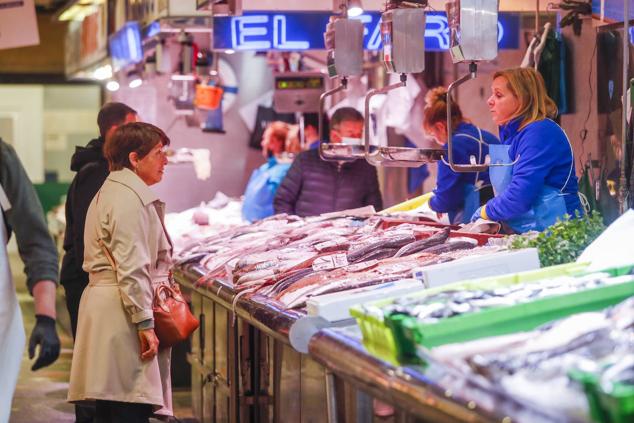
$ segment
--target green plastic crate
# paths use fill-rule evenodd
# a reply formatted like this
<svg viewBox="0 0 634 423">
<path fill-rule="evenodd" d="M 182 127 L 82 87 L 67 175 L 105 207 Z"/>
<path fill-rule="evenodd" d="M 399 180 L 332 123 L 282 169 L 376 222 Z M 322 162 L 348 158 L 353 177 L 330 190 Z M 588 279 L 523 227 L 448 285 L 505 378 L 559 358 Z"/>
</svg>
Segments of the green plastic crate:
<svg viewBox="0 0 634 423">
<path fill-rule="evenodd" d="M 579 313 L 600 310 L 616 304 L 634 295 L 634 281 L 620 284 L 596 288 L 568 294 L 544 298 L 529 302 L 515 305 L 498 307 L 444 319 L 432 324 L 425 324 L 410 316 L 396 314 L 387 318 L 388 325 L 396 332 L 406 338 L 403 343 L 401 353 L 408 357 L 416 355 L 416 345 L 422 345 L 428 348 L 454 343 L 459 343 L 481 338 L 532 330 L 545 323 Z"/>
<path fill-rule="evenodd" d="M 353 306 L 350 310 L 350 314 L 355 318 L 363 336 L 363 342 L 368 352 L 394 364 L 402 360 L 413 361 L 419 361 L 413 355 L 408 357 L 403 351 L 412 351 L 413 346 L 401 332 L 400 327 L 394 328 L 390 327 L 381 313 L 372 312 L 394 302 L 395 298 L 389 298 L 362 305 Z M 506 275 L 489 277 L 459 282 L 429 289 L 422 289 L 420 293 L 411 296 L 416 297 L 423 297 L 433 295 L 440 292 L 450 290 L 462 290 L 493 289 L 521 283 L 527 283 L 555 277 L 581 275 L 586 271 L 589 263 L 570 263 L 536 270 Z"/>
<path fill-rule="evenodd" d="M 601 388 L 597 375 L 593 373 L 584 372 L 577 370 L 569 371 L 569 376 L 574 380 L 581 384 L 584 389 L 593 421 L 600 423 L 629 423 L 634 422 L 634 387 L 618 383 L 615 383 L 612 391 L 608 393 Z"/>
</svg>

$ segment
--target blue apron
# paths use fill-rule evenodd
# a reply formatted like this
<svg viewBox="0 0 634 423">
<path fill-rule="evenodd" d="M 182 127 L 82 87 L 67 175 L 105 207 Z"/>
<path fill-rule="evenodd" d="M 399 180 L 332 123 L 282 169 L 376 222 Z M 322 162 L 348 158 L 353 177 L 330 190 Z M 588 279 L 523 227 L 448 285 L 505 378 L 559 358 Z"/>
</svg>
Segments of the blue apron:
<svg viewBox="0 0 634 423">
<path fill-rule="evenodd" d="M 514 231 L 518 233 L 522 233 L 533 230 L 538 231 L 542 231 L 556 222 L 558 218 L 562 218 L 567 213 L 567 209 L 564 197 L 563 191 L 567 183 L 560 189 L 545 185 L 542 189 L 537 198 L 528 211 L 504 222 Z M 509 155 L 510 145 L 490 145 L 489 149 L 490 163 L 494 165 L 504 164 L 504 166 L 493 166 L 489 167 L 489 175 L 494 191 L 495 196 L 498 196 L 506 190 L 511 181 L 514 167 Z M 571 173 L 572 171 L 572 161 L 571 163 Z"/>
<path fill-rule="evenodd" d="M 454 212 L 448 212 L 448 217 L 451 224 L 469 223 L 471 217 L 480 206 L 480 199 L 479 188 L 472 184 L 466 184 L 463 188 L 463 208 Z M 461 136 L 472 139 L 480 144 L 480 153 L 478 159 L 478 163 L 482 163 L 482 145 L 490 146 L 483 141 L 480 128 L 477 127 L 480 138 L 479 139 L 468 134 L 459 133 L 454 135 L 454 137 Z M 479 173 L 478 172 L 475 179 L 477 184 Z"/>
</svg>

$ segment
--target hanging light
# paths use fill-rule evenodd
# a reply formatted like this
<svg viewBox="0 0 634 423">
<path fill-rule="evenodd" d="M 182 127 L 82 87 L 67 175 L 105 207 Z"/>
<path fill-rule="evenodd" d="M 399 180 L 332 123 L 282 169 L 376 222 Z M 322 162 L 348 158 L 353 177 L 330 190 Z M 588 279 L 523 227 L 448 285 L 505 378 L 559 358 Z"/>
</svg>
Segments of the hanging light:
<svg viewBox="0 0 634 423">
<path fill-rule="evenodd" d="M 111 80 L 106 83 L 106 89 L 111 92 L 119 91 L 120 85 L 117 81 L 113 80 Z"/>
<path fill-rule="evenodd" d="M 142 80 L 140 77 L 136 77 L 130 81 L 128 85 L 129 85 L 129 88 L 136 88 L 142 85 Z"/>
<path fill-rule="evenodd" d="M 96 68 L 93 72 L 93 77 L 98 80 L 106 80 L 112 78 L 113 72 L 112 73 L 112 68 L 110 64 L 106 64 L 106 65 Z"/>
<path fill-rule="evenodd" d="M 142 85 L 142 81 L 140 73 L 135 69 L 132 70 L 127 73 L 128 79 L 128 84 L 129 88 L 136 88 Z"/>
<path fill-rule="evenodd" d="M 364 13 L 364 10 L 361 3 L 361 0 L 348 0 L 348 4 L 347 13 L 348 17 L 355 17 L 359 16 Z"/>
</svg>

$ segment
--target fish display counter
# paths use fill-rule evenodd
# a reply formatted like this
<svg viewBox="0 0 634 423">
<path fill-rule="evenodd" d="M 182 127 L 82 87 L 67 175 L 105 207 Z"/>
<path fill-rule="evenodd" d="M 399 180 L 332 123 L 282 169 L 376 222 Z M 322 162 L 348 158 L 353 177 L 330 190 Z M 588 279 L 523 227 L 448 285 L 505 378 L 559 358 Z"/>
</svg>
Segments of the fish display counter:
<svg viewBox="0 0 634 423">
<path fill-rule="evenodd" d="M 409 278 L 410 290 L 423 290 L 423 281 L 412 279 L 414 271 L 459 262 L 466 257 L 473 259 L 490 257 L 500 251 L 500 247 L 484 245 L 489 237 L 479 234 L 461 233 L 446 227 L 414 221 L 395 222 L 372 213 L 356 212 L 351 215 L 340 214 L 303 220 L 294 216 L 278 216 L 249 225 L 233 227 L 182 245 L 176 256 L 175 277 L 191 299 L 192 309 L 201 321 L 201 329 L 194 334 L 189 360 L 191 365 L 195 415 L 202 421 L 367 421 L 372 418 L 372 401 L 364 387 L 335 373 L 320 354 L 315 361 L 308 348 L 318 348 L 324 329 L 354 325 L 354 320 L 329 321 L 321 316 L 309 316 L 313 300 L 330 296 L 338 300 L 375 292 L 385 296 L 379 289 L 403 289 L 404 279 Z M 413 415 L 426 417 L 430 411 L 422 409 L 397 408 L 396 413 L 403 416 Z M 373 363 L 377 358 L 358 350 L 353 365 Z M 457 401 L 453 407 L 461 410 L 462 416 L 477 416 L 479 412 Z M 392 395 L 387 391 L 382 394 L 370 390 L 373 396 L 389 401 Z M 481 417 L 468 417 L 466 421 L 481 421 Z M 455 416 L 449 416 L 445 421 L 455 421 Z M 383 377 L 389 379 L 391 374 L 387 370 Z"/>
</svg>

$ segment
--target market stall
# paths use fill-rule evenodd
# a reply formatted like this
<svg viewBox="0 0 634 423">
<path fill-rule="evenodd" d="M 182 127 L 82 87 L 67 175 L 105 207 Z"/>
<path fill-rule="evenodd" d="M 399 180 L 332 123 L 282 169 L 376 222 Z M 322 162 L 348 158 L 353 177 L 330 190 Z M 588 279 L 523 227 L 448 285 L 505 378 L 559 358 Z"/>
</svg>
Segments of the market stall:
<svg viewBox="0 0 634 423">
<path fill-rule="evenodd" d="M 321 328 L 355 326 L 349 314 L 332 313 L 371 295 L 379 298 L 397 290 L 401 293 L 421 290 L 423 281 L 411 280 L 415 268 L 422 276 L 435 265 L 447 266 L 455 262 L 456 268 L 468 260 L 502 260 L 512 264 L 493 266 L 500 273 L 508 269 L 522 270 L 539 266 L 535 252 L 524 254 L 524 260 L 513 260 L 497 246 L 481 246 L 492 236 L 458 231 L 427 221 L 395 219 L 356 211 L 309 219 L 279 216 L 248 226 L 237 227 L 203 240 L 180 252 L 175 276 L 191 295 L 194 313 L 201 318 L 201 330 L 194 338 L 190 358 L 193 368 L 193 390 L 200 419 L 222 416 L 235 421 L 248 416 L 256 421 L 269 413 L 278 421 L 306 419 L 310 416 L 321 415 L 325 421 L 334 421 L 338 416 L 371 416 L 372 411 L 367 395 L 358 393 L 356 384 L 339 377 L 335 366 L 324 365 L 323 356 L 315 355 L 321 364 L 316 363 L 307 348 L 317 348 L 313 337 Z M 361 349 L 355 351 L 360 366 L 369 365 L 376 359 Z M 472 275 L 492 273 L 488 264 L 469 271 Z M 420 410 L 398 409 L 400 413 L 423 416 Z M 331 404 L 327 415 L 310 410 L 323 408 L 325 404 Z M 389 394 L 371 394 L 389 400 Z M 354 336 L 345 342 L 360 343 Z M 437 277 L 426 282 L 433 284 L 439 281 Z"/>
</svg>

